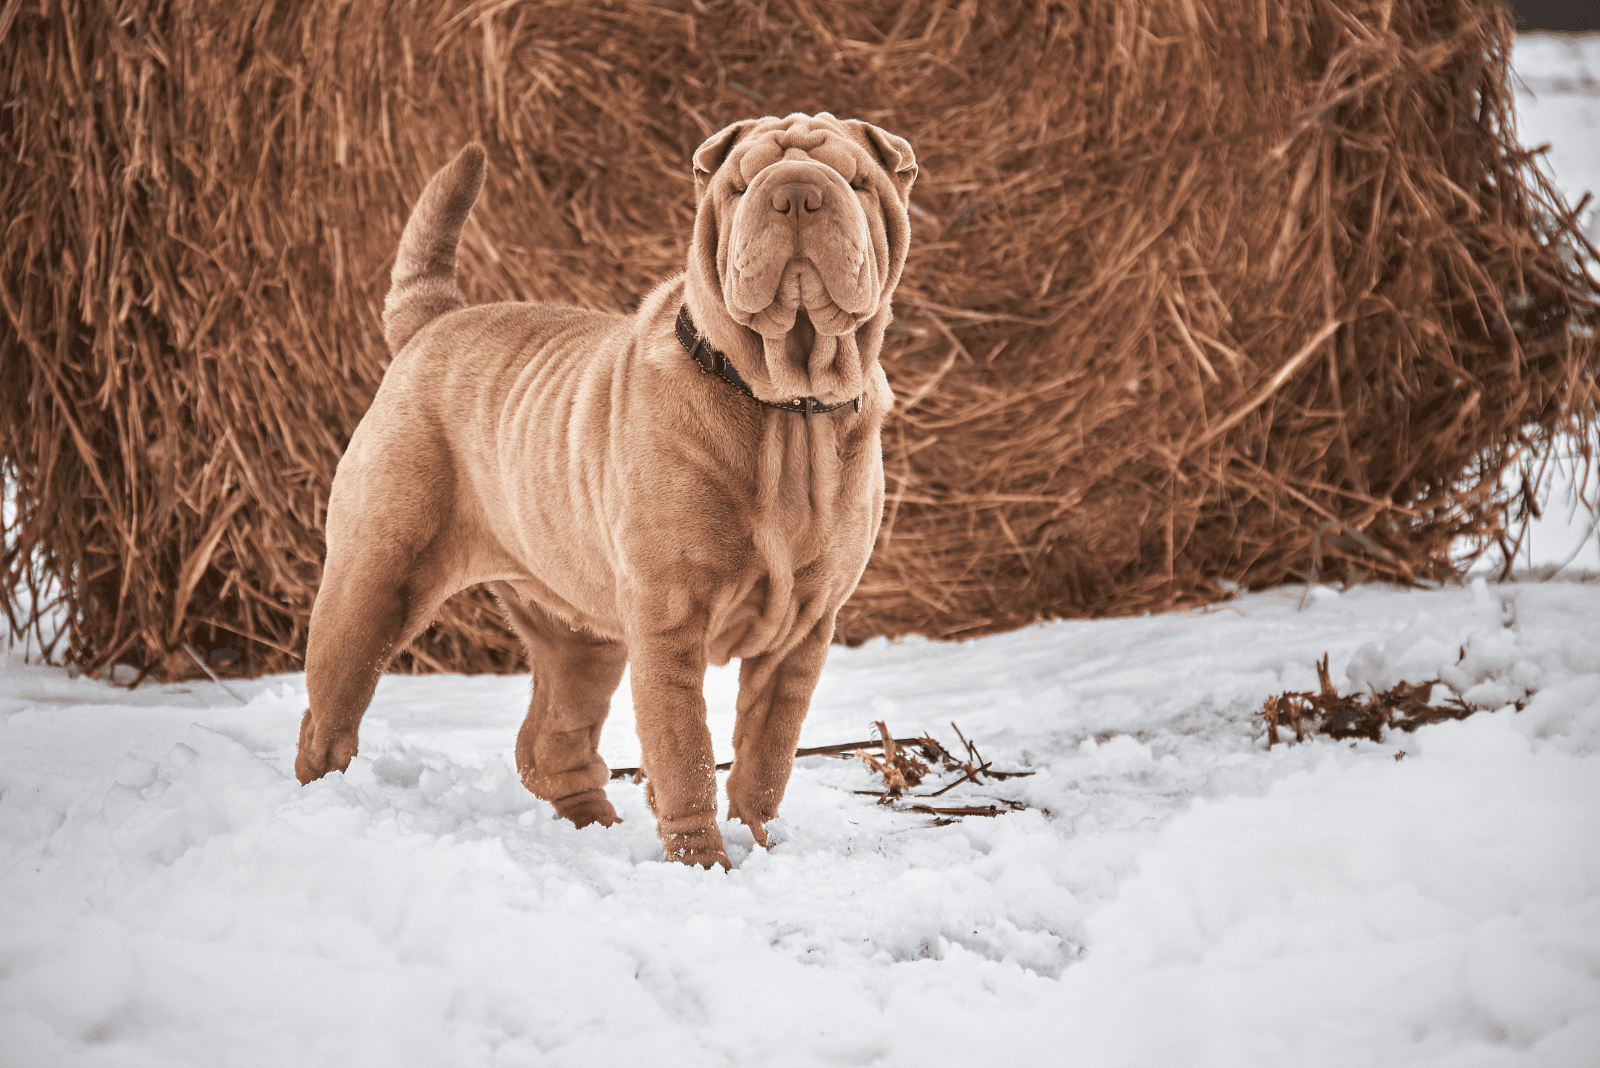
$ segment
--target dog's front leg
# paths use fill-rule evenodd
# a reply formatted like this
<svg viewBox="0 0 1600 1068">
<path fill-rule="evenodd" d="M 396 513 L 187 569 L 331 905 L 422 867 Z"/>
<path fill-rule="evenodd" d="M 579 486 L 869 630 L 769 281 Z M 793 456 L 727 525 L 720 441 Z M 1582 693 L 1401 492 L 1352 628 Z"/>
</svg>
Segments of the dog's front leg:
<svg viewBox="0 0 1600 1068">
<path fill-rule="evenodd" d="M 742 820 L 762 846 L 769 844 L 765 824 L 776 816 L 792 770 L 795 751 L 810 701 L 825 662 L 833 628 L 832 617 L 817 623 L 797 647 L 782 656 L 766 655 L 742 660 L 734 737 L 735 761 L 727 783 L 729 801 L 728 818 Z"/>
<path fill-rule="evenodd" d="M 706 661 L 704 628 L 682 627 L 630 636 L 630 679 L 643 764 L 648 780 L 647 795 L 658 822 L 658 830 L 667 859 L 708 867 L 730 867 L 716 821 L 715 762 L 703 694 Z"/>
</svg>

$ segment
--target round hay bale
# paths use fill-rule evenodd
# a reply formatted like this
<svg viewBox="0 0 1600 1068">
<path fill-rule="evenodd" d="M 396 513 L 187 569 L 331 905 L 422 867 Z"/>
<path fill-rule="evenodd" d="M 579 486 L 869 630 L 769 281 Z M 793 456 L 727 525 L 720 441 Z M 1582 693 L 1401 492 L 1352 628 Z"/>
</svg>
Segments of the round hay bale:
<svg viewBox="0 0 1600 1068">
<path fill-rule="evenodd" d="M 65 657 L 93 672 L 122 661 L 159 676 L 294 669 L 320 572 L 322 515 L 335 464 L 386 366 L 378 315 L 399 230 L 426 177 L 469 137 L 489 145 L 490 178 L 464 238 L 461 280 L 470 300 L 527 299 L 623 310 L 683 262 L 693 211 L 689 153 L 713 129 L 750 115 L 826 110 L 879 123 L 911 140 L 919 154 L 913 246 L 884 360 L 901 402 L 884 441 L 890 495 L 878 548 L 838 635 L 972 635 L 1049 617 L 1152 610 L 1218 596 L 1227 584 L 1259 586 L 1331 574 L 1408 581 L 1448 576 L 1454 540 L 1502 538 L 1512 522 L 1499 477 L 1524 452 L 1593 423 L 1597 293 L 1572 216 L 1516 141 L 1505 65 L 1511 26 L 1500 4 L 1413 1 L 1091 0 L 1076 5 L 927 0 L 446 3 L 351 5 L 332 0 L 251 0 L 231 5 L 150 4 L 124 15 L 95 0 L 64 0 L 0 13 L 0 218 L 0 451 L 15 510 L 6 517 L 3 574 L 12 631 L 46 633 L 52 602 L 65 612 Z M 482 593 L 456 598 L 398 669 L 516 670 L 521 652 Z"/>
</svg>

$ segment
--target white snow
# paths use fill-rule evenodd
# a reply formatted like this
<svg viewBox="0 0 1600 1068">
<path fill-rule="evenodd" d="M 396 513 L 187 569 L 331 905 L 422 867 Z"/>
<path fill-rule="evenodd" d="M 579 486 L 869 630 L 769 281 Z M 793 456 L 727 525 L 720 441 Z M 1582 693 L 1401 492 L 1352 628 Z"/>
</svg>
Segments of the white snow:
<svg viewBox="0 0 1600 1068">
<path fill-rule="evenodd" d="M 124 689 L 7 655 L 0 667 L 0 1065 L 5 1068 L 637 1065 L 1586 1066 L 1600 1063 L 1600 578 L 1413 590 L 1297 586 L 1158 617 L 1054 623 L 956 645 L 913 640 L 832 651 L 801 745 L 863 740 L 881 718 L 900 736 L 929 731 L 954 748 L 953 719 L 996 767 L 1034 775 L 952 790 L 935 804 L 1025 803 L 1022 811 L 948 824 L 874 804 L 872 773 L 857 760 L 800 759 L 769 852 L 727 822 L 731 873 L 665 864 L 639 786 L 611 784 L 622 825 L 575 830 L 522 788 L 511 748 L 527 697 L 526 677 L 385 677 L 362 728 L 362 751 L 348 772 L 300 788 L 291 773 L 305 680 L 297 674 L 238 682 Z M 1345 689 L 1431 680 L 1483 710 L 1466 719 L 1352 744 L 1323 738 L 1268 749 L 1257 711 L 1269 694 L 1317 688 L 1314 662 L 1325 653 Z M 728 759 L 736 669 L 713 669 L 706 686 L 719 759 Z M 638 763 L 625 684 L 601 744 L 613 767 Z"/>
<path fill-rule="evenodd" d="M 243 705 L 210 683 L 126 691 L 9 657 L 0 681 L 0 1063 L 19 1066 L 791 1064 L 1591 1064 L 1600 1054 L 1600 582 L 1489 585 L 1432 591 L 1282 589 L 1202 610 L 1131 619 L 1056 623 L 958 645 L 913 640 L 834 650 L 802 744 L 864 739 L 880 717 L 901 736 L 929 730 L 953 746 L 952 718 L 995 765 L 1037 774 L 953 791 L 936 803 L 1021 800 L 1029 809 L 945 826 L 875 804 L 864 764 L 820 757 L 799 760 L 772 851 L 756 849 L 741 824 L 723 824 L 737 868 L 727 875 L 664 863 L 638 786 L 611 785 L 623 825 L 578 831 L 521 788 L 510 754 L 528 683 L 517 677 L 384 678 L 350 772 L 300 788 L 290 772 L 305 683 L 300 675 L 230 683 Z M 1319 740 L 1267 749 L 1256 711 L 1270 693 L 1315 688 L 1313 662 L 1325 652 L 1349 686 L 1456 674 L 1456 685 L 1506 707 L 1376 743 Z M 605 732 L 607 759 L 626 766 L 638 757 L 625 688 Z M 734 670 L 715 670 L 708 684 L 718 741 L 730 737 Z"/>
</svg>

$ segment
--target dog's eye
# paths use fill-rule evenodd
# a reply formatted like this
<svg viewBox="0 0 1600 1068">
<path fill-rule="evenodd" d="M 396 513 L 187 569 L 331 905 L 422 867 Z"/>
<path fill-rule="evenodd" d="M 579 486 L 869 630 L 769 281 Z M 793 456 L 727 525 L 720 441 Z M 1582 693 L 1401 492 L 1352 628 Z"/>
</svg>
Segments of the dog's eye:
<svg viewBox="0 0 1600 1068">
<path fill-rule="evenodd" d="M 868 182 L 863 178 L 858 178 L 849 181 L 850 188 L 859 192 L 868 190 Z"/>
<path fill-rule="evenodd" d="M 736 196 L 743 195 L 746 191 L 746 187 L 733 184 L 730 190 L 732 194 Z"/>
</svg>

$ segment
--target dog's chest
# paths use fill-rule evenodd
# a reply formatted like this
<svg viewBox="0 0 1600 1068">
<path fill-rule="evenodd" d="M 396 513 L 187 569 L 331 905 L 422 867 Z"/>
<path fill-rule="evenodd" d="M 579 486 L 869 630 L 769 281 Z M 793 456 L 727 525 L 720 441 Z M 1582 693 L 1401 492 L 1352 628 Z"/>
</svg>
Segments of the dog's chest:
<svg viewBox="0 0 1600 1068">
<path fill-rule="evenodd" d="M 790 572 L 781 567 L 751 569 L 748 586 L 727 589 L 712 602 L 707 639 L 708 661 L 714 664 L 723 664 L 734 658 L 748 658 L 788 650 L 825 616 L 830 619 L 854 585 L 857 569 L 839 566 L 844 560 L 836 556 L 826 559 L 816 559 Z"/>
<path fill-rule="evenodd" d="M 875 450 L 868 456 L 858 440 L 844 438 L 832 427 L 807 426 L 787 413 L 789 425 L 779 424 L 764 437 L 749 507 L 743 511 L 750 520 L 735 581 L 724 587 L 711 608 L 709 644 L 713 663 L 784 649 L 824 618 L 830 618 L 854 587 L 870 553 L 882 507 L 882 467 Z"/>
</svg>

